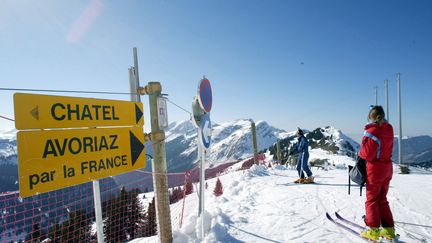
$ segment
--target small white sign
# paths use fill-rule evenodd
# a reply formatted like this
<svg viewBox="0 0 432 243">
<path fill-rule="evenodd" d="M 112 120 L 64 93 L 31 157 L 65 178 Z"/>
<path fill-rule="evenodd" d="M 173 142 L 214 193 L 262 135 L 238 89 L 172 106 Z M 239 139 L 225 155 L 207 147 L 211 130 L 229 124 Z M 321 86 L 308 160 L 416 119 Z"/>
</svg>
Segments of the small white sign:
<svg viewBox="0 0 432 243">
<path fill-rule="evenodd" d="M 168 119 L 167 108 L 166 99 L 162 97 L 158 97 L 157 100 L 158 117 L 159 123 L 159 128 L 162 130 L 168 127 Z"/>
<path fill-rule="evenodd" d="M 201 139 L 199 140 L 204 148 L 207 149 L 209 149 L 211 142 L 212 128 L 211 123 L 210 116 L 208 113 L 203 116 L 202 117 L 200 128 L 200 131 Z"/>
</svg>

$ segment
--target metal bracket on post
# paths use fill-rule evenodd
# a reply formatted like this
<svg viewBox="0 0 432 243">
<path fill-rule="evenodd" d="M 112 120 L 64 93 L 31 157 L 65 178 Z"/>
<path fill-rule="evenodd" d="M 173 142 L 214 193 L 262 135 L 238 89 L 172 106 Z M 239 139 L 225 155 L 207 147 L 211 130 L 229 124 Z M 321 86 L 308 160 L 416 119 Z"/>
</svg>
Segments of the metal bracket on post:
<svg viewBox="0 0 432 243">
<path fill-rule="evenodd" d="M 149 82 L 149 84 L 143 87 L 141 87 L 137 88 L 137 92 L 141 95 L 147 95 L 151 94 L 155 92 L 160 92 L 162 89 L 162 87 L 160 83 L 158 82 Z"/>
<path fill-rule="evenodd" d="M 144 133 L 144 140 L 145 142 L 150 141 L 152 141 L 151 134 L 152 133 Z"/>
<path fill-rule="evenodd" d="M 158 142 L 164 141 L 165 139 L 165 133 L 163 132 L 154 132 L 150 134 L 151 138 L 151 142 L 152 141 L 157 143 Z"/>
<path fill-rule="evenodd" d="M 149 93 L 147 91 L 146 86 L 144 87 L 139 87 L 138 90 L 137 90 L 140 95 L 148 95 Z"/>
</svg>

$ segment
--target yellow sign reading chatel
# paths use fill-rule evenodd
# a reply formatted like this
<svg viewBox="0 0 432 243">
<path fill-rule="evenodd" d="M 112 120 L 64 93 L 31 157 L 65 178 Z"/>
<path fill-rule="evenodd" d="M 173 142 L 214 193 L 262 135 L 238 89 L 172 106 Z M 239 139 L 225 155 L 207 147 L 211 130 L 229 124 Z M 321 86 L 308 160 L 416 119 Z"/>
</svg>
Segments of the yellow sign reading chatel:
<svg viewBox="0 0 432 243">
<path fill-rule="evenodd" d="M 142 103 L 125 101 L 88 98 L 73 97 L 32 94 L 16 93 L 14 97 L 15 125 L 18 130 L 33 129 L 56 128 L 69 128 L 90 127 L 113 126 L 143 126 L 144 124 Z"/>
<path fill-rule="evenodd" d="M 115 175 L 145 167 L 146 165 L 143 127 L 126 127 L 124 128 L 108 128 L 40 131 L 21 131 L 17 132 L 19 177 L 20 197 L 26 197 L 83 183 L 93 180 Z"/>
</svg>

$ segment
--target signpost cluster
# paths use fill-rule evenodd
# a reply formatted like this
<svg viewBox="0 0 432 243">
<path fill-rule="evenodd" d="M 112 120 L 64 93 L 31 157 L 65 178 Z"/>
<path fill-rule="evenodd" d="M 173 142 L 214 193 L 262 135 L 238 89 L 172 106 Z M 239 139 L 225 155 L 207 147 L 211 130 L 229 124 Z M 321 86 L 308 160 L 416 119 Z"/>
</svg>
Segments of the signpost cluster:
<svg viewBox="0 0 432 243">
<path fill-rule="evenodd" d="M 212 91 L 211 87 L 210 82 L 207 78 L 203 77 L 200 81 L 198 87 L 198 93 L 194 98 L 192 106 L 193 116 L 193 121 L 198 131 L 198 146 L 199 156 L 201 156 L 200 171 L 200 191 L 199 210 L 199 214 L 201 218 L 201 239 L 204 240 L 204 207 L 205 185 L 205 158 L 206 154 L 209 150 L 211 145 L 211 131 L 212 127 L 210 117 L 210 113 L 212 106 Z"/>
<path fill-rule="evenodd" d="M 167 172 L 164 129 L 168 126 L 166 99 L 161 95 L 162 87 L 159 82 L 149 82 L 147 86 L 140 87 L 139 82 L 137 49 L 133 48 L 134 67 L 129 68 L 129 79 L 131 94 L 131 101 L 126 101 L 19 93 L 14 94 L 15 126 L 19 130 L 17 134 L 19 181 L 20 197 L 27 197 L 92 181 L 94 198 L 97 234 L 98 242 L 103 242 L 103 227 L 99 179 L 135 170 L 146 167 L 145 138 L 153 141 L 153 164 L 156 205 L 156 211 L 158 219 L 158 233 L 160 242 L 172 242 L 172 234 L 168 190 Z M 151 122 L 151 134 L 145 135 L 143 129 L 144 123 L 143 110 L 140 95 L 149 95 Z M 211 87 L 207 79 L 201 86 L 199 102 L 207 114 L 211 108 Z M 206 149 L 210 146 L 211 123 L 208 117 L 205 123 L 206 128 L 203 133 Z"/>
</svg>

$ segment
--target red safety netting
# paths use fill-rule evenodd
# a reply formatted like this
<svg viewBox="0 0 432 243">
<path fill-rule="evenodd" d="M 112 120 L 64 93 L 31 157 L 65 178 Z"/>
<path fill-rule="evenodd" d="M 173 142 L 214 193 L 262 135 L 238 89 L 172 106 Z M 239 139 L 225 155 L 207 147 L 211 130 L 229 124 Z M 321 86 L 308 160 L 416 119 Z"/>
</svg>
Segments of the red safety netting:
<svg viewBox="0 0 432 243">
<path fill-rule="evenodd" d="M 0 194 L 0 242 L 97 242 L 92 182 L 22 199 L 17 191 Z M 153 173 L 144 171 L 135 171 L 100 180 L 100 185 L 105 242 L 118 242 L 141 238 L 145 241 L 154 242 L 158 241 L 157 232 L 157 224 L 153 188 Z M 181 228 L 184 216 L 192 212 L 185 212 L 185 200 L 182 200 L 194 191 L 194 186 L 199 180 L 199 168 L 195 167 L 187 172 L 166 174 L 170 190 L 168 196 L 171 206 L 171 223 L 174 230 Z M 237 162 L 228 162 L 206 170 L 206 179 L 215 177 Z"/>
</svg>

